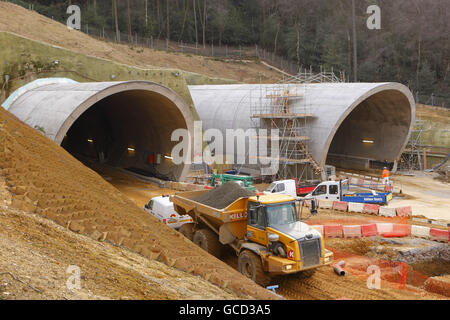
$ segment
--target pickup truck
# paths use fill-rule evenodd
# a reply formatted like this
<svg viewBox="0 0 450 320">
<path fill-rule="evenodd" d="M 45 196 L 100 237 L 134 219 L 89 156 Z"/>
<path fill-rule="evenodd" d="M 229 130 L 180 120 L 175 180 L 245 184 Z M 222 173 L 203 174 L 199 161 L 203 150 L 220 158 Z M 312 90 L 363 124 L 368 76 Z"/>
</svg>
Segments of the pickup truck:
<svg viewBox="0 0 450 320">
<path fill-rule="evenodd" d="M 321 183 L 310 193 L 305 197 L 307 198 L 342 201 L 349 202 L 363 203 L 374 204 L 387 204 L 392 198 L 392 192 L 378 192 L 371 190 L 368 192 L 359 192 L 355 191 L 351 192 L 349 190 L 351 186 L 347 179 L 346 180 L 332 181 L 326 181 Z"/>
<path fill-rule="evenodd" d="M 155 217 L 160 221 L 165 224 L 177 230 L 184 224 L 193 222 L 191 216 L 187 215 L 179 215 L 174 209 L 173 203 L 170 200 L 169 195 L 164 195 L 158 197 L 152 198 L 149 203 L 144 206 L 144 210 L 149 213 Z"/>
</svg>

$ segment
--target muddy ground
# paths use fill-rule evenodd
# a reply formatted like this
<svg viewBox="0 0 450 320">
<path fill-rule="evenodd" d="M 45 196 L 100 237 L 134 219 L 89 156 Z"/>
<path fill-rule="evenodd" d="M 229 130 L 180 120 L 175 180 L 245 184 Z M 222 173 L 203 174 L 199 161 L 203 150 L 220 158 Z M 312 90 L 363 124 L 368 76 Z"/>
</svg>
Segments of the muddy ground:
<svg viewBox="0 0 450 320">
<path fill-rule="evenodd" d="M 326 266 L 317 270 L 312 277 L 306 279 L 294 275 L 285 277 L 277 277 L 273 279 L 272 283 L 279 286 L 276 292 L 289 299 L 416 299 L 446 299 L 443 296 L 431 293 L 419 288 L 410 288 L 410 290 L 399 289 L 398 286 L 385 283 L 380 290 L 369 289 L 365 280 L 360 276 L 349 274 L 345 277 L 340 277 L 335 274 L 331 266 Z M 129 197 L 135 202 L 143 206 L 152 197 L 158 195 L 162 192 L 167 193 L 174 193 L 174 191 L 164 190 L 157 192 L 159 188 L 150 183 L 138 182 L 133 177 L 108 169 L 103 169 L 102 175 L 108 177 L 108 181 Z M 344 250 L 357 255 L 370 257 L 371 247 L 380 244 L 374 240 L 362 239 L 326 239 L 326 246 L 331 249 L 335 248 L 340 250 Z M 368 223 L 367 221 L 383 222 L 388 219 L 360 214 L 356 216 L 349 217 L 343 213 L 330 210 L 321 210 L 317 216 L 310 216 L 305 209 L 305 218 L 314 220 L 353 219 L 352 222 L 358 221 Z M 220 258 L 233 268 L 237 269 L 237 257 L 233 250 L 226 250 Z M 433 271 L 429 268 L 433 265 L 427 262 L 424 266 L 430 276 L 447 274 L 448 270 L 445 264 Z M 380 257 L 388 259 L 387 255 Z"/>
</svg>

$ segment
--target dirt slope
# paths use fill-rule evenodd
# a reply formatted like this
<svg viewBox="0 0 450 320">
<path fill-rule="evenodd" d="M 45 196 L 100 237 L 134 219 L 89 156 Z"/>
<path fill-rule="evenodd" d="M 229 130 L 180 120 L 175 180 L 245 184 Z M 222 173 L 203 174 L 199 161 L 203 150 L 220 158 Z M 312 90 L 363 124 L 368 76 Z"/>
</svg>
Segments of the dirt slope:
<svg viewBox="0 0 450 320">
<path fill-rule="evenodd" d="M 0 176 L 5 182 L 7 190 L 12 194 L 11 207 L 46 217 L 73 231 L 122 246 L 151 259 L 158 260 L 172 267 L 197 275 L 226 290 L 243 297 L 250 296 L 258 298 L 273 298 L 272 294 L 255 284 L 221 261 L 207 254 L 177 232 L 163 225 L 139 208 L 134 203 L 94 172 L 86 167 L 53 142 L 38 132 L 20 122 L 6 111 L 0 108 Z"/>
<path fill-rule="evenodd" d="M 94 39 L 83 33 L 75 30 L 69 30 L 66 26 L 27 9 L 10 3 L 0 2 L 0 31 L 9 31 L 31 39 L 44 42 L 84 54 L 112 60 L 124 64 L 148 68 L 153 67 L 164 67 L 177 68 L 187 71 L 203 74 L 213 77 L 231 79 L 243 82 L 255 83 L 276 81 L 281 78 L 280 74 L 255 61 L 221 61 L 216 58 L 212 59 L 199 56 L 176 53 L 169 53 L 148 49 L 136 50 L 126 45 L 105 42 Z"/>
<path fill-rule="evenodd" d="M 128 250 L 103 242 L 99 242 L 87 237 L 72 232 L 43 217 L 0 205 L 0 299 L 160 299 L 238 299 L 236 295 L 228 293 L 207 281 L 154 260 L 150 260 Z M 80 267 L 80 289 L 70 290 L 66 284 L 71 274 L 67 272 L 67 268 L 72 265 Z"/>
</svg>

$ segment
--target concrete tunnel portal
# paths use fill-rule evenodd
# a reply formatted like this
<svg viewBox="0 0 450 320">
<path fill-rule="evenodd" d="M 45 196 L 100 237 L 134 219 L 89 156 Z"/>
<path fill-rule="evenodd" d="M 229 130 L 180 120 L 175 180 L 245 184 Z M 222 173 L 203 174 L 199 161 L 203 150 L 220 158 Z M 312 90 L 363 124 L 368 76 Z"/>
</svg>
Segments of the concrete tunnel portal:
<svg viewBox="0 0 450 320">
<path fill-rule="evenodd" d="M 290 133 L 289 128 L 286 124 L 275 123 L 253 117 L 255 113 L 271 115 L 279 111 L 278 105 L 274 103 L 276 95 L 281 96 L 287 91 L 294 96 L 289 102 L 290 114 L 310 114 L 302 122 L 295 135 L 308 137 L 304 142 L 312 157 L 322 169 L 327 164 L 342 168 L 363 170 L 373 168 L 378 168 L 386 163 L 393 166 L 395 161 L 399 159 L 413 128 L 415 116 L 415 101 L 409 89 L 404 85 L 397 83 L 323 83 L 297 84 L 248 84 L 224 85 L 197 85 L 189 87 L 196 109 L 203 123 L 203 129 L 217 128 L 225 134 L 226 129 L 242 129 L 275 127 Z M 249 172 L 256 172 L 253 167 L 243 168 Z M 304 165 L 298 165 L 300 172 Z M 285 143 L 286 150 L 291 148 Z"/>
<path fill-rule="evenodd" d="M 64 78 L 49 78 L 36 80 L 18 89 L 3 103 L 3 107 L 33 128 L 41 130 L 47 136 L 83 162 L 90 161 L 98 162 L 167 180 L 183 181 L 189 172 L 190 164 L 175 165 L 170 157 L 173 146 L 179 142 L 171 142 L 171 133 L 180 127 L 194 133 L 194 115 L 185 101 L 169 88 L 147 81 L 80 83 Z M 314 116 L 306 118 L 307 147 L 314 160 L 322 167 L 328 164 L 350 169 L 366 169 L 393 162 L 400 157 L 413 128 L 415 116 L 415 103 L 409 88 L 397 83 L 321 83 L 317 84 L 294 85 L 301 94 L 290 106 L 292 113 L 308 112 Z M 204 129 L 217 129 L 225 135 L 226 129 L 248 129 L 256 127 L 252 116 L 252 103 L 259 100 L 261 105 L 269 105 L 267 90 L 272 90 L 273 85 L 238 84 L 234 85 L 211 85 L 189 86 L 189 91 Z M 279 90 L 286 90 L 282 84 Z"/>
<path fill-rule="evenodd" d="M 79 83 L 68 80 L 46 79 L 28 85 L 28 88 L 21 87 L 22 92 L 6 102 L 5 108 L 32 127 L 42 130 L 49 137 L 81 161 L 99 163 L 130 170 L 143 175 L 155 177 L 166 180 L 183 180 L 189 169 L 189 165 L 175 165 L 170 156 L 173 147 L 177 142 L 171 142 L 171 135 L 174 130 L 181 128 L 192 131 L 194 120 L 188 105 L 173 91 L 161 85 L 145 81 L 110 82 L 106 83 Z"/>
<path fill-rule="evenodd" d="M 370 96 L 358 104 L 348 115 L 344 115 L 342 121 L 337 124 L 326 154 L 326 163 L 332 164 L 342 168 L 362 168 L 367 169 L 380 167 L 397 160 L 407 141 L 414 122 L 415 110 L 411 105 L 408 95 L 398 90 L 384 90 Z"/>
</svg>

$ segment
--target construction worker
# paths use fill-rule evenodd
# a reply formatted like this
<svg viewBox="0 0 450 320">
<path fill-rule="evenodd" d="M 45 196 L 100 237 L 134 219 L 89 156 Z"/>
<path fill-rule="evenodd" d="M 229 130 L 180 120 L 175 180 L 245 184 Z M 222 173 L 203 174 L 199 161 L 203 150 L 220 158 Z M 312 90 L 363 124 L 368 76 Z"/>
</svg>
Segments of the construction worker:
<svg viewBox="0 0 450 320">
<path fill-rule="evenodd" d="M 390 173 L 387 167 L 384 167 L 382 173 L 382 182 L 385 186 L 385 188 L 389 188 L 390 183 L 389 178 Z"/>
</svg>

